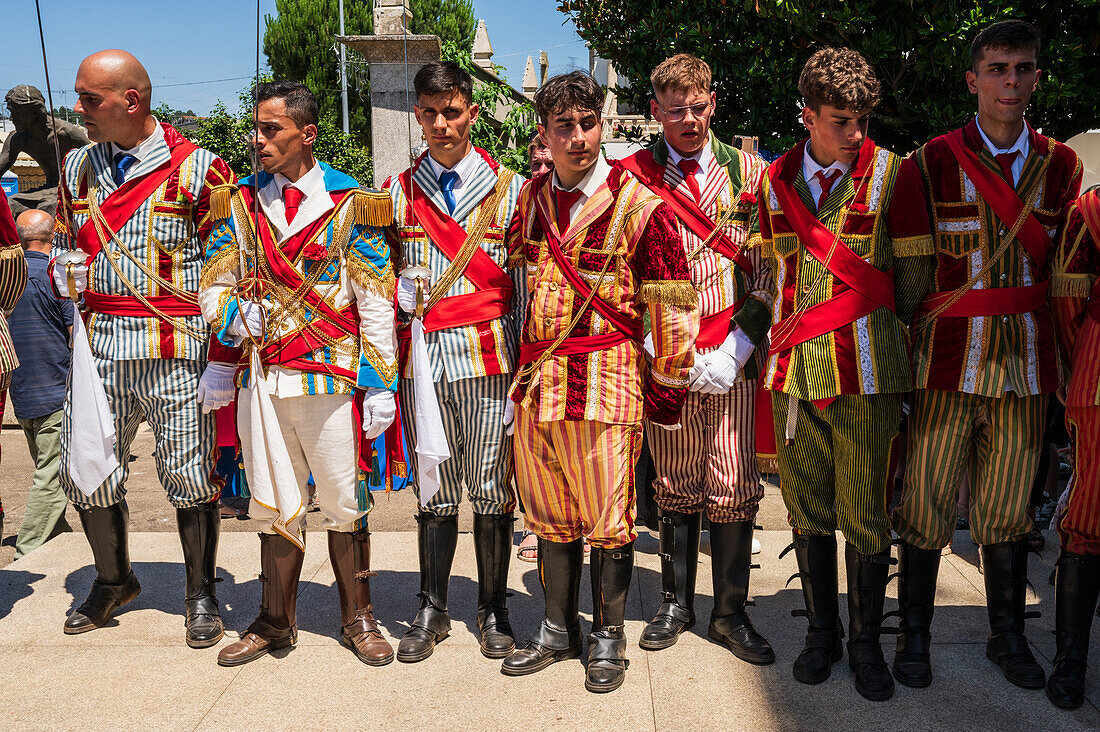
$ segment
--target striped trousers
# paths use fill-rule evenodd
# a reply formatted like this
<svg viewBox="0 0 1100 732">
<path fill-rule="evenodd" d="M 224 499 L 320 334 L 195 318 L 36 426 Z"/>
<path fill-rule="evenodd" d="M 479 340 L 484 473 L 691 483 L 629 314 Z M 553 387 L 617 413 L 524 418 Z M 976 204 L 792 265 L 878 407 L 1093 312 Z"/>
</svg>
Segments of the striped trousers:
<svg viewBox="0 0 1100 732">
<path fill-rule="evenodd" d="M 738 380 L 727 394 L 708 394 L 689 392 L 681 417 L 681 429 L 672 431 L 647 423 L 646 431 L 657 474 L 654 486 L 656 504 L 663 510 L 690 514 L 705 510 L 709 521 L 718 523 L 739 522 L 755 519 L 764 491 L 755 461 L 755 399 L 758 380 Z"/>
<path fill-rule="evenodd" d="M 465 489 L 474 513 L 489 515 L 511 514 L 516 506 L 511 484 L 513 468 L 512 442 L 502 421 L 511 374 L 499 374 L 451 381 L 440 380 L 434 384 L 451 457 L 439 466 L 440 490 L 422 510 L 438 516 L 456 516 Z M 402 410 L 402 424 L 406 442 L 410 480 L 419 498 L 415 449 L 416 437 L 413 421 L 413 387 L 410 379 L 402 379 L 399 388 Z"/>
<path fill-rule="evenodd" d="M 1029 499 L 1041 452 L 1048 395 L 1023 396 L 1008 392 L 997 398 L 957 392 L 919 389 L 912 393 L 908 432 L 908 459 L 901 503 L 893 515 L 895 529 L 904 541 L 923 549 L 941 549 L 951 540 L 956 520 L 956 492 L 965 472 L 969 474 L 970 498 L 969 519 L 974 540 L 981 545 L 1014 540 L 1027 534 L 1033 526 L 1028 513 Z"/>
<path fill-rule="evenodd" d="M 1100 554 L 1100 406 L 1086 407 L 1066 407 L 1066 421 L 1071 437 L 1074 471 L 1073 484 L 1066 511 L 1060 519 L 1058 524 L 1063 549 L 1071 553 L 1094 555 Z"/>
<path fill-rule="evenodd" d="M 901 415 L 901 394 L 841 395 L 822 408 L 809 401 L 792 400 L 798 411 L 795 437 L 789 445 L 785 438 L 790 396 L 784 393 L 772 392 L 781 494 L 788 509 L 791 527 L 800 534 L 832 535 L 839 527 L 847 542 L 863 554 L 879 553 L 890 545 L 890 525 L 885 503 L 885 497 Z"/>
<path fill-rule="evenodd" d="M 566 543 L 585 535 L 593 547 L 611 549 L 625 545 L 637 537 L 634 525 L 636 514 L 635 468 L 641 450 L 642 428 L 640 424 L 614 424 L 592 421 L 537 421 L 532 412 L 517 405 L 515 438 L 517 487 L 525 509 L 525 523 L 537 536 L 550 541 Z"/>
<path fill-rule="evenodd" d="M 155 438 L 154 458 L 158 476 L 170 502 L 175 508 L 186 508 L 218 499 L 224 480 L 215 471 L 217 457 L 214 414 L 202 414 L 196 395 L 200 375 L 207 364 L 203 361 L 175 359 L 110 360 L 93 356 L 97 370 L 102 379 L 116 433 L 115 453 L 120 465 L 91 496 L 86 496 L 72 482 L 68 472 L 69 445 L 72 433 L 70 399 L 66 397 L 61 436 L 60 481 L 66 496 L 78 507 L 108 507 L 124 499 L 129 468 L 130 447 L 142 418 L 148 422 Z"/>
</svg>

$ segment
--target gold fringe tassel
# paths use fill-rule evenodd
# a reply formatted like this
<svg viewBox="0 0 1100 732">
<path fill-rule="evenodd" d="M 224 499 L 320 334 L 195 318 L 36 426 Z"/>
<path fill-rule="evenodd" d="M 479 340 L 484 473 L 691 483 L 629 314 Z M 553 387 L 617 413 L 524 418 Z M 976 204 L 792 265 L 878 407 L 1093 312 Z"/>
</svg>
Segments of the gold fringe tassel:
<svg viewBox="0 0 1100 732">
<path fill-rule="evenodd" d="M 1086 274 L 1056 274 L 1051 277 L 1051 284 L 1049 292 L 1049 297 L 1082 298 L 1088 298 L 1095 276 Z"/>
<path fill-rule="evenodd" d="M 691 282 L 682 280 L 672 280 L 668 281 L 644 281 L 639 292 L 639 298 L 642 302 L 672 306 L 685 311 L 695 310 L 699 304 L 699 299 L 697 291 Z"/>
<path fill-rule="evenodd" d="M 355 255 L 349 255 L 346 259 L 348 274 L 353 281 L 367 291 L 391 300 L 394 295 L 396 280 L 392 268 L 388 265 L 381 274 L 374 268 Z"/>
<path fill-rule="evenodd" d="M 15 245 L 0 247 L 0 260 L 15 258 L 17 257 L 22 258 L 24 257 L 24 250 L 20 244 L 16 243 Z"/>
<path fill-rule="evenodd" d="M 238 257 L 234 247 L 228 246 L 222 249 L 204 264 L 200 276 L 199 289 L 205 289 L 211 287 L 220 276 L 229 271 L 238 264 Z"/>
<path fill-rule="evenodd" d="M 931 255 L 935 255 L 935 248 L 934 239 L 930 236 L 918 236 L 892 240 L 893 254 L 896 257 L 910 257 Z"/>
<path fill-rule="evenodd" d="M 231 202 L 234 195 L 238 193 L 238 187 L 233 184 L 225 184 L 214 187 L 211 191 L 209 200 L 210 208 L 210 216 L 214 219 L 218 219 L 225 220 L 230 218 L 232 214 Z"/>
<path fill-rule="evenodd" d="M 361 226 L 386 227 L 393 224 L 393 208 L 392 201 L 388 193 L 384 191 L 366 190 L 361 189 L 356 192 L 353 204 L 353 219 L 356 225 Z"/>
</svg>

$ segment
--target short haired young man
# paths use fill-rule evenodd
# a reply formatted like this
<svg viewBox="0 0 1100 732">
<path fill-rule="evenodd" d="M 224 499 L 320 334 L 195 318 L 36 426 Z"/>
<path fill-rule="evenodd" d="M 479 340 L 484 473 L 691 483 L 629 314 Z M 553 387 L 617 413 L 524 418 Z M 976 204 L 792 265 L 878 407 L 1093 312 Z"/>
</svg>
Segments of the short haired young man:
<svg viewBox="0 0 1100 732">
<path fill-rule="evenodd" d="M 402 419 L 420 509 L 417 516 L 420 569 L 420 609 L 396 652 L 399 662 L 417 662 L 430 656 L 436 643 L 449 636 L 448 587 L 456 547 L 458 510 L 465 490 L 474 512 L 474 541 L 479 587 L 477 616 L 481 653 L 490 658 L 503 658 L 516 647 L 506 608 L 508 566 L 512 545 L 515 501 L 511 487 L 512 441 L 502 421 L 526 302 L 524 272 L 508 263 L 505 236 L 523 180 L 470 142 L 470 129 L 479 116 L 470 75 L 451 61 L 424 65 L 414 77 L 416 100 L 414 111 L 429 148 L 411 168 L 386 183 L 394 204 L 399 315 L 404 365 L 401 385 Z M 416 304 L 417 280 L 402 274 L 409 267 L 426 268 L 430 274 L 423 284 L 423 330 L 432 385 L 420 384 L 412 376 L 414 358 L 406 355 Z M 418 468 L 417 447 L 424 429 L 442 430 L 451 456 L 432 471 Z M 442 424 L 428 425 L 416 422 L 414 404 L 419 389 L 421 399 L 435 397 Z"/>
<path fill-rule="evenodd" d="M 824 681 L 843 654 L 838 609 L 836 528 L 845 535 L 849 616 L 848 655 L 858 693 L 876 702 L 890 698 L 895 688 L 878 641 L 890 560 L 890 526 L 885 504 L 891 454 L 899 428 L 902 395 L 912 388 L 906 328 L 927 288 L 932 245 L 919 174 L 913 164 L 876 145 L 867 134 L 870 115 L 879 98 L 879 82 L 866 60 L 852 49 L 825 48 L 813 54 L 802 70 L 798 88 L 805 102 L 801 116 L 810 136 L 769 166 L 759 195 L 761 242 L 775 269 L 774 321 L 765 378 L 772 395 L 781 490 L 789 513 L 809 624 L 805 647 L 794 664 L 794 676 L 807 685 Z"/>
<path fill-rule="evenodd" d="M 341 639 L 364 664 L 383 665 L 393 660 L 393 651 L 374 621 L 368 578 L 370 549 L 367 515 L 373 504 L 360 465 L 369 458 L 369 443 L 395 419 L 396 343 L 392 316 L 393 274 L 383 228 L 392 221 L 391 203 L 385 192 L 361 190 L 354 179 L 313 158 L 317 133 L 317 101 L 304 85 L 286 81 L 261 84 L 256 88 L 256 148 L 262 172 L 213 191 L 211 209 L 213 222 L 198 300 L 218 339 L 230 346 L 247 342 L 249 353 L 238 399 L 237 428 L 252 499 L 248 514 L 260 524 L 262 598 L 260 614 L 240 639 L 220 650 L 218 664 L 236 666 L 297 642 L 296 593 L 304 555 L 307 479 L 312 473 L 341 604 Z M 290 464 L 281 470 L 275 464 L 280 455 Z"/>
<path fill-rule="evenodd" d="M 680 420 L 683 428 L 674 432 L 650 425 L 646 434 L 656 469 L 655 496 L 660 512 L 663 600 L 656 616 L 642 634 L 640 645 L 652 651 L 672 646 L 680 634 L 694 625 L 694 594 L 703 512 L 709 517 L 714 603 L 708 635 L 744 660 L 761 665 L 774 662 L 774 653 L 767 641 L 755 631 L 745 611 L 750 573 L 753 525 L 764 490 L 755 461 L 755 408 L 757 383 L 766 348 L 756 348 L 765 341 L 771 321 L 771 270 L 757 249 L 744 250 L 757 216 L 755 195 L 766 166 L 761 159 L 719 142 L 708 129 L 716 107 L 709 65 L 692 55 L 678 54 L 657 65 L 650 77 L 655 96 L 650 109 L 662 126 L 662 134 L 652 147 L 622 162 L 676 212 L 693 283 L 700 295 L 700 328 L 689 392 Z"/>
<path fill-rule="evenodd" d="M 503 661 L 502 672 L 510 676 L 534 673 L 557 661 L 581 655 L 578 597 L 585 535 L 590 540 L 593 613 L 586 686 L 592 692 L 612 691 L 623 683 L 626 668 L 625 605 L 634 562 L 635 468 L 641 444 L 643 418 L 674 429 L 686 396 L 697 325 L 697 299 L 673 211 L 618 163 L 608 163 L 601 154 L 603 90 L 588 74 L 578 71 L 552 78 L 535 95 L 539 132 L 554 158 L 554 172 L 535 179 L 521 193 L 516 223 L 509 235 L 510 248 L 519 262 L 525 264 L 532 296 L 521 340 L 518 371 L 512 393 L 515 406 L 516 477 L 528 524 L 539 538 L 538 567 L 545 598 L 546 617 L 532 640 Z M 642 317 L 649 313 L 655 353 L 650 364 L 643 357 Z"/>
<path fill-rule="evenodd" d="M 902 540 L 899 594 L 902 630 L 894 663 L 895 678 L 909 686 L 927 686 L 931 681 L 929 642 L 940 553 L 952 536 L 955 523 L 954 491 L 964 474 L 970 474 L 970 529 L 981 548 L 990 631 L 985 655 L 1002 667 L 1006 679 L 1025 688 L 1042 688 L 1045 678 L 1024 637 L 1030 492 L 1042 450 L 1047 397 L 1059 384 L 1055 331 L 1047 302 L 1051 245 L 1063 222 L 1063 210 L 1078 196 L 1082 166 L 1073 150 L 1034 131 L 1025 121 L 1025 109 L 1042 73 L 1038 67 L 1039 34 L 1029 23 L 1013 20 L 993 24 L 975 37 L 965 78 L 977 104 L 977 116 L 965 126 L 928 142 L 913 156 L 927 183 L 927 206 L 933 223 L 936 259 L 931 291 L 921 305 L 913 330 L 914 389 L 908 426 L 908 458 L 902 502 L 894 514 L 894 526 Z"/>
</svg>

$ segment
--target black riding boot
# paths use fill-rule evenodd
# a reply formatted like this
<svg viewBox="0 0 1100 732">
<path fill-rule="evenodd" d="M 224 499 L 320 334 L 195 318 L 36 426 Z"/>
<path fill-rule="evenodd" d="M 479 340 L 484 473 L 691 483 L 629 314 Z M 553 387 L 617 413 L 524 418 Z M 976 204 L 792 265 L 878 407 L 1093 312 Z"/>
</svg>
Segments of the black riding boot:
<svg viewBox="0 0 1100 732">
<path fill-rule="evenodd" d="M 620 687 L 625 679 L 626 668 L 625 607 L 634 564 L 634 541 L 613 549 L 593 548 L 590 557 L 590 567 L 593 602 L 593 615 L 592 632 L 589 636 L 589 658 L 585 686 L 588 691 L 600 693 L 612 691 Z"/>
<path fill-rule="evenodd" d="M 457 516 L 438 516 L 423 512 L 417 514 L 418 532 L 418 549 L 421 582 L 420 597 L 420 608 L 409 629 L 399 643 L 396 660 L 409 663 L 424 660 L 432 654 L 437 643 L 449 636 L 450 622 L 447 610 L 447 598 L 450 574 L 457 543 Z"/>
<path fill-rule="evenodd" d="M 224 628 L 215 591 L 216 573 L 216 558 L 220 526 L 220 508 L 217 500 L 188 508 L 177 508 L 177 524 L 183 551 L 186 572 L 185 627 L 187 644 L 193 648 L 204 648 L 217 644 L 223 636 Z"/>
<path fill-rule="evenodd" d="M 537 563 L 539 579 L 544 593 L 545 617 L 535 634 L 522 649 L 518 649 L 504 659 L 501 670 L 503 674 L 511 676 L 527 675 L 542 670 L 555 662 L 580 657 L 582 647 L 579 612 L 579 590 L 583 561 L 583 538 L 566 543 L 551 542 L 540 537 L 538 541 Z"/>
<path fill-rule="evenodd" d="M 755 631 L 745 610 L 748 597 L 753 527 L 753 521 L 710 523 L 712 569 L 714 593 L 714 607 L 708 631 L 709 637 L 727 647 L 738 658 L 751 663 L 764 665 L 774 663 L 775 655 L 768 641 Z"/>
<path fill-rule="evenodd" d="M 863 554 L 858 552 L 852 544 L 846 544 L 845 555 L 847 575 L 847 594 L 849 613 L 849 639 L 847 644 L 850 668 L 853 672 L 856 689 L 864 697 L 872 701 L 885 701 L 894 694 L 894 682 L 882 653 L 880 638 L 886 587 L 891 560 L 889 548 L 876 554 Z"/>
<path fill-rule="evenodd" d="M 1043 688 L 1046 674 L 1033 656 L 1024 633 L 1027 581 L 1027 548 L 1024 539 L 981 546 L 988 613 L 991 633 L 987 643 L 986 656 L 1001 667 L 1006 679 L 1023 688 Z"/>
<path fill-rule="evenodd" d="M 695 624 L 694 601 L 697 573 L 702 512 L 687 514 L 660 509 L 658 522 L 659 528 L 663 600 L 654 619 L 644 628 L 639 641 L 640 648 L 651 650 L 659 650 L 675 645 L 679 635 Z"/>
<path fill-rule="evenodd" d="M 1057 563 L 1056 592 L 1056 653 L 1053 670 L 1046 685 L 1046 693 L 1051 702 L 1060 708 L 1074 709 L 1083 705 L 1086 670 L 1092 620 L 1100 592 L 1100 556 L 1071 554 L 1063 551 Z"/>
<path fill-rule="evenodd" d="M 921 549 L 902 541 L 899 547 L 899 582 L 898 591 L 899 613 L 899 633 L 893 665 L 893 675 L 901 684 L 915 688 L 927 687 L 932 681 L 930 662 L 930 630 L 935 607 L 935 596 L 941 551 Z"/>
<path fill-rule="evenodd" d="M 128 507 L 124 500 L 109 507 L 77 508 L 85 534 L 93 553 L 97 574 L 89 594 L 84 603 L 71 613 L 64 624 L 64 633 L 77 634 L 89 631 L 104 625 L 118 608 L 135 599 L 140 591 L 140 585 L 131 568 L 128 551 L 127 535 L 128 525 Z"/>
<path fill-rule="evenodd" d="M 806 609 L 792 611 L 792 616 L 804 615 L 810 620 L 804 647 L 794 663 L 793 674 L 798 681 L 807 684 L 821 683 L 830 677 L 831 665 L 843 657 L 842 630 L 839 619 L 838 598 L 837 545 L 835 535 L 800 535 L 795 532 L 793 545 L 799 569 Z"/>
<path fill-rule="evenodd" d="M 474 539 L 479 591 L 477 621 L 481 636 L 480 648 L 483 655 L 492 659 L 504 658 L 515 650 L 514 633 L 510 625 L 506 604 L 509 562 L 512 554 L 514 516 L 510 514 L 502 515 L 484 515 L 474 513 Z"/>
</svg>

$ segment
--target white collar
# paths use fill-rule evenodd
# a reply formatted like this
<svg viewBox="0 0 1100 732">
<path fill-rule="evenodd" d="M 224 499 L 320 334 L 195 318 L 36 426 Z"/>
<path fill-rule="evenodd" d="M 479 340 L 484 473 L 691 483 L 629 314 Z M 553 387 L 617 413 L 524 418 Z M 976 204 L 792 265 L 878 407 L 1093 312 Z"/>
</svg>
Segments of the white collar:
<svg viewBox="0 0 1100 732">
<path fill-rule="evenodd" d="M 841 163 L 838 159 L 828 166 L 822 166 L 814 160 L 810 153 L 810 143 L 808 140 L 804 149 L 802 164 L 802 170 L 805 181 L 809 183 L 819 171 L 826 171 L 837 170 L 842 175 L 849 170 L 850 165 Z"/>
<path fill-rule="evenodd" d="M 291 183 L 288 178 L 278 173 L 259 191 L 259 200 L 264 213 L 277 231 L 279 244 L 303 230 L 335 207 L 325 187 L 323 169 L 316 162 L 313 168 L 292 184 L 303 193 L 303 197 L 299 210 L 291 224 L 287 224 L 285 214 L 285 204 L 282 191 L 284 186 Z"/>
<path fill-rule="evenodd" d="M 152 151 L 159 145 L 165 141 L 165 133 L 159 122 L 154 117 L 155 129 L 149 136 L 132 148 L 127 149 L 123 149 L 116 143 L 111 143 L 113 152 L 111 156 L 112 160 L 119 154 L 128 154 L 134 156 L 139 162 L 148 158 Z"/>
<path fill-rule="evenodd" d="M 471 144 L 469 152 L 452 168 L 446 168 L 432 157 L 430 153 L 426 157 L 433 175 L 437 181 L 444 172 L 453 172 L 458 174 L 458 179 L 454 187 L 460 187 L 464 181 L 468 180 L 474 171 L 477 161 L 481 157 Z"/>
<path fill-rule="evenodd" d="M 678 166 L 681 160 L 686 158 L 695 160 L 699 165 L 700 172 L 705 175 L 709 173 L 710 165 L 714 158 L 712 148 L 712 143 L 709 131 L 706 142 L 703 147 L 692 156 L 683 156 L 677 151 L 665 140 L 664 143 L 668 152 L 668 158 L 674 165 Z"/>
<path fill-rule="evenodd" d="M 1026 159 L 1030 150 L 1030 139 L 1029 130 L 1026 122 L 1019 136 L 1013 145 L 1007 148 L 997 148 L 983 130 L 977 114 L 975 120 L 977 128 L 986 148 L 994 156 L 1001 154 L 1018 153 L 1021 158 Z"/>
<path fill-rule="evenodd" d="M 324 174 L 320 165 L 315 161 L 314 166 L 295 182 L 290 181 L 287 177 L 280 173 L 276 173 L 273 177 L 280 198 L 284 188 L 288 185 L 292 185 L 303 194 L 303 200 L 319 193 L 326 193 L 324 181 Z"/>
<path fill-rule="evenodd" d="M 562 185 L 555 170 L 552 181 L 554 188 L 561 190 L 580 191 L 585 199 L 592 197 L 599 188 L 606 180 L 611 168 L 601 152 L 595 162 L 578 184 L 571 188 L 567 189 Z"/>
</svg>

